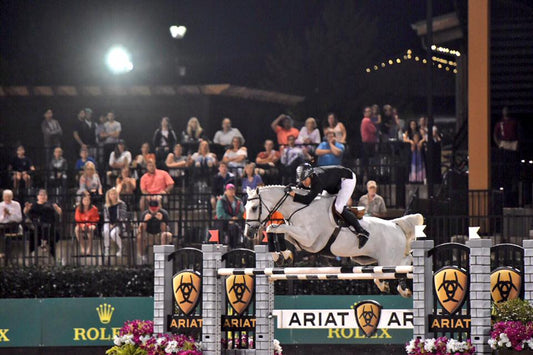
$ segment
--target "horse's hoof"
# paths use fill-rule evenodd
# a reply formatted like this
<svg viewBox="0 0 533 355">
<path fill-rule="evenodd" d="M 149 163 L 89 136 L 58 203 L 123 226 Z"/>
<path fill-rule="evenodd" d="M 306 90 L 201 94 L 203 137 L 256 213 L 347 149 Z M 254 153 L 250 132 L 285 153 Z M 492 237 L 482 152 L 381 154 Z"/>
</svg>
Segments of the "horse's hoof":
<svg viewBox="0 0 533 355">
<path fill-rule="evenodd" d="M 398 294 L 399 293 L 402 297 L 407 298 L 411 298 L 412 296 L 412 291 L 409 289 L 408 288 L 404 289 L 399 285 L 397 287 Z"/>
</svg>

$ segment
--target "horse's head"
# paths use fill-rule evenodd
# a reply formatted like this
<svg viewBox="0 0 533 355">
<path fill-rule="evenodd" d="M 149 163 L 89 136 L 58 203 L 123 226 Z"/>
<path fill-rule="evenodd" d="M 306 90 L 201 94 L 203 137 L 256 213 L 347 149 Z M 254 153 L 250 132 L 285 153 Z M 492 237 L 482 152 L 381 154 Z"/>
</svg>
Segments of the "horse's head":
<svg viewBox="0 0 533 355">
<path fill-rule="evenodd" d="M 251 238 L 256 234 L 258 230 L 261 225 L 261 214 L 262 210 L 261 205 L 261 197 L 259 194 L 259 189 L 251 189 L 247 186 L 247 202 L 245 206 L 245 225 L 244 236 Z"/>
</svg>

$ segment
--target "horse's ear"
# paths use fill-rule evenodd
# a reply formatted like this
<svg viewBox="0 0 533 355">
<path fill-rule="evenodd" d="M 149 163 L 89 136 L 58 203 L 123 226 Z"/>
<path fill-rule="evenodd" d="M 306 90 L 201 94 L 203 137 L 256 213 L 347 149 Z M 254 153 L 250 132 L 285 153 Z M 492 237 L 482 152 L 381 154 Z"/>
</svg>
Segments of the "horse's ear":
<svg viewBox="0 0 533 355">
<path fill-rule="evenodd" d="M 249 197 L 250 197 L 253 191 L 248 185 L 246 188 L 246 192 L 248 196 Z"/>
<path fill-rule="evenodd" d="M 260 194 L 259 193 L 259 187 L 256 187 L 255 192 L 256 195 Z"/>
</svg>

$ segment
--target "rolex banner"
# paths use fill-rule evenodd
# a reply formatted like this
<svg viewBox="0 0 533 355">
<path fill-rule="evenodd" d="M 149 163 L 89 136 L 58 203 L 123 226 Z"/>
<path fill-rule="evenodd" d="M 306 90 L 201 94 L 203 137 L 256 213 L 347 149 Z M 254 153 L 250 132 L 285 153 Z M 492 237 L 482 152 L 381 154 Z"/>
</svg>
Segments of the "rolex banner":
<svg viewBox="0 0 533 355">
<path fill-rule="evenodd" d="M 352 296 L 276 296 L 274 313 L 275 317 L 275 337 L 283 344 L 403 344 L 412 339 L 413 323 L 412 300 L 396 296 L 362 295 Z"/>
<path fill-rule="evenodd" d="M 124 322 L 128 320 L 140 319 L 144 320 L 153 319 L 153 299 L 148 297 L 125 297 L 121 298 L 65 298 L 43 299 L 0 299 L 0 347 L 20 347 L 57 346 L 95 346 L 102 345 L 107 346 L 112 344 L 114 335 L 118 333 Z"/>
</svg>

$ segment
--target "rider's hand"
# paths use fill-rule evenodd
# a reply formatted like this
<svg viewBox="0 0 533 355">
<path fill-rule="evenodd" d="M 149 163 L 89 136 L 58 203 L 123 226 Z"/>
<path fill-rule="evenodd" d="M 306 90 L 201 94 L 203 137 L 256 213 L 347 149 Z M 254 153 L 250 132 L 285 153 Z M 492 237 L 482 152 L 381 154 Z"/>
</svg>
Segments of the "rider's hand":
<svg viewBox="0 0 533 355">
<path fill-rule="evenodd" d="M 292 186 L 290 185 L 286 186 L 285 185 L 284 192 L 288 194 L 291 192 L 292 192 Z"/>
</svg>

